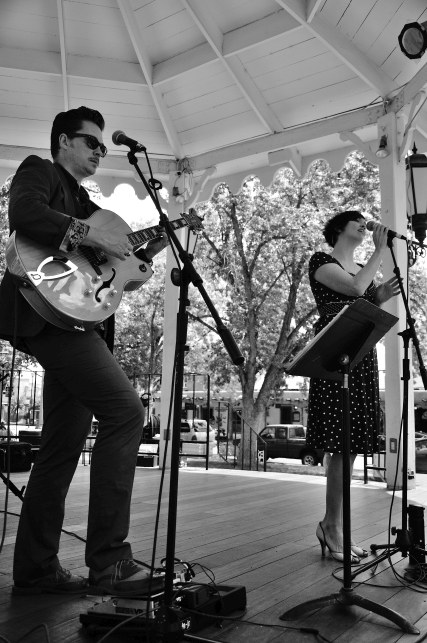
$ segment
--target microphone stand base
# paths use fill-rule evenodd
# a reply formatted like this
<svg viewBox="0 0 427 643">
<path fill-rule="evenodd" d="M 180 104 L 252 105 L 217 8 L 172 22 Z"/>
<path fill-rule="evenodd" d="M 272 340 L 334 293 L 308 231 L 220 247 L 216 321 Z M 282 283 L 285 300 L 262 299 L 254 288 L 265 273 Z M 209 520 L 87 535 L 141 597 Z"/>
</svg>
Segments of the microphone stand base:
<svg viewBox="0 0 427 643">
<path fill-rule="evenodd" d="M 312 600 L 297 606 L 289 610 L 280 616 L 280 620 L 286 621 L 289 620 L 296 620 L 312 611 L 325 607 L 333 605 L 341 605 L 348 606 L 353 605 L 358 606 L 385 618 L 391 621 L 400 627 L 405 632 L 411 634 L 420 634 L 419 630 L 405 618 L 401 615 L 383 605 L 374 602 L 358 594 L 351 588 L 343 588 L 337 593 Z"/>
</svg>

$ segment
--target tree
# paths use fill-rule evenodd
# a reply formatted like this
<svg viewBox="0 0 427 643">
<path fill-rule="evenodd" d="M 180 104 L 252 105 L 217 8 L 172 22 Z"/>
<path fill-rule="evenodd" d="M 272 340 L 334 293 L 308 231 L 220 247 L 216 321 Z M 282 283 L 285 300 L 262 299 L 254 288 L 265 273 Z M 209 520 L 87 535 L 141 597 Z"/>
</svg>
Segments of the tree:
<svg viewBox="0 0 427 643">
<path fill-rule="evenodd" d="M 164 275 L 164 270 L 160 267 L 154 270 L 154 274 L 149 281 L 136 291 L 125 293 L 116 315 L 115 344 L 115 355 L 128 376 L 135 383 L 149 373 L 160 373 L 163 343 Z M 156 261 L 156 265 L 163 263 L 165 258 L 158 257 Z"/>
<path fill-rule="evenodd" d="M 7 240 L 9 236 L 9 229 L 7 213 L 9 201 L 9 193 L 11 181 L 9 177 L 4 184 L 0 188 L 0 246 L 2 251 L 0 254 L 0 274 L 3 274 L 6 267 L 5 248 Z"/>
<path fill-rule="evenodd" d="M 291 187 L 291 176 L 285 171 L 269 191 L 255 178 L 246 181 L 239 195 L 232 195 L 226 185 L 220 185 L 211 203 L 198 210 L 204 215 L 205 231 L 200 254 L 207 259 L 202 261 L 205 279 L 215 286 L 215 298 L 220 314 L 232 332 L 245 358 L 245 365 L 237 371 L 242 393 L 243 419 L 257 431 L 261 428 L 272 391 L 282 379 L 286 360 L 306 342 L 315 308 L 309 295 L 306 275 L 308 258 L 319 245 L 322 225 L 320 217 L 313 214 L 313 208 L 307 206 L 303 197 L 304 186 L 302 181 L 295 191 Z M 223 384 L 231 378 L 231 367 L 218 338 L 211 334 L 209 341 L 211 359 L 208 370 Z M 203 307 L 198 305 L 198 318 L 207 322 Z M 259 394 L 255 397 L 255 387 L 261 379 Z M 204 328 L 203 342 L 207 340 Z"/>
<path fill-rule="evenodd" d="M 214 286 L 213 298 L 225 323 L 231 330 L 245 358 L 245 363 L 239 370 L 231 366 L 218 337 L 211 329 L 204 306 L 198 301 L 191 313 L 201 324 L 198 331 L 192 326 L 188 362 L 192 370 L 204 370 L 213 374 L 217 384 L 222 386 L 231 381 L 236 372 L 241 385 L 243 419 L 258 432 L 262 425 L 272 392 L 283 382 L 285 363 L 310 339 L 315 308 L 307 277 L 308 259 L 315 250 L 325 248 L 322 232 L 324 223 L 336 211 L 357 209 L 379 219 L 380 205 L 378 170 L 356 152 L 348 158 L 344 167 L 336 176 L 324 161 L 316 161 L 302 179 L 297 179 L 290 170 L 281 170 L 269 189 L 264 188 L 255 176 L 245 182 L 239 195 L 232 194 L 226 184 L 219 185 L 211 201 L 198 207 L 198 214 L 203 217 L 205 229 L 197 255 L 201 259 L 197 266 L 207 282 Z M 358 260 L 363 262 L 366 249 L 372 242 L 368 239 L 359 252 Z M 247 433 L 243 451 L 246 462 L 249 452 L 249 437 Z"/>
<path fill-rule="evenodd" d="M 6 245 L 9 235 L 9 227 L 7 214 L 8 210 L 10 185 L 13 177 L 9 177 L 0 188 L 0 279 L 6 268 L 6 256 L 5 251 Z M 0 341 L 0 366 L 7 370 L 11 365 L 12 361 L 12 349 L 9 342 Z M 31 364 L 35 365 L 36 361 L 28 355 L 17 351 L 15 355 L 15 368 L 24 368 Z"/>
</svg>

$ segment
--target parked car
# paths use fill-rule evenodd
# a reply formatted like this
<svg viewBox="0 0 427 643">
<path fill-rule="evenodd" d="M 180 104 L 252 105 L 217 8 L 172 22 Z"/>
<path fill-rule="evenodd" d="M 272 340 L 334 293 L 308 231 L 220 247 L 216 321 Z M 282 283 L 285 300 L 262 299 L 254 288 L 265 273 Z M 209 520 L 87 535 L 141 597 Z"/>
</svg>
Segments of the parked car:
<svg viewBox="0 0 427 643">
<path fill-rule="evenodd" d="M 207 442 L 207 421 L 200 419 L 187 419 L 185 420 L 181 420 L 180 435 L 181 441 L 198 441 Z M 215 430 L 209 425 L 209 442 L 215 442 Z"/>
<path fill-rule="evenodd" d="M 324 454 L 322 450 L 313 448 L 306 445 L 306 437 L 303 425 L 293 424 L 275 424 L 264 427 L 259 434 L 258 447 L 259 451 L 265 449 L 265 458 L 289 458 L 301 460 L 302 464 L 309 465 L 316 465 L 322 462 Z"/>
</svg>

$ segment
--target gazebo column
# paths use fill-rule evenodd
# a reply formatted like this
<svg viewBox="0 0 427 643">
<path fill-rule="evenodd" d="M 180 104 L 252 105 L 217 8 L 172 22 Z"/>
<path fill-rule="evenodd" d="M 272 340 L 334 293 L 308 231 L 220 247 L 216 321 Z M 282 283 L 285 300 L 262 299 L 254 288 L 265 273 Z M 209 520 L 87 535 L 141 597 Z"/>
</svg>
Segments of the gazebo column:
<svg viewBox="0 0 427 643">
<path fill-rule="evenodd" d="M 402 489 L 402 476 L 407 474 L 402 469 L 402 454 L 398 452 L 403 400 L 402 368 L 404 355 L 403 340 L 398 334 L 406 329 L 406 313 L 402 297 L 398 295 L 387 302 L 383 308 L 400 318 L 398 322 L 385 337 L 385 356 L 386 362 L 385 385 L 386 457 L 386 479 L 388 488 L 393 488 L 396 480 L 396 489 Z M 393 230 L 406 235 L 406 184 L 404 159 L 399 159 L 399 144 L 402 138 L 403 121 L 392 112 L 383 116 L 378 122 L 379 138 L 386 133 L 390 155 L 378 161 L 381 193 L 381 215 L 383 224 Z M 409 383 L 408 454 L 408 489 L 415 488 L 415 458 L 413 381 L 411 376 Z M 394 240 L 393 247 L 395 256 L 405 287 L 406 285 L 407 263 L 406 245 L 403 241 Z M 385 256 L 383 271 L 386 278 L 392 276 L 394 267 L 390 251 Z"/>
</svg>

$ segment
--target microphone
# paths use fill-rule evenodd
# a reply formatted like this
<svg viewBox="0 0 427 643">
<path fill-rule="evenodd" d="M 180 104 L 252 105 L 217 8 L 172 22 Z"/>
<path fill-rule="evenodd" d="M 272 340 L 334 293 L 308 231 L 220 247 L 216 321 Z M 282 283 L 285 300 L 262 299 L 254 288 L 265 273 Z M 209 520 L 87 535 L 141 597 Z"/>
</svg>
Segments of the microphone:
<svg viewBox="0 0 427 643">
<path fill-rule="evenodd" d="M 129 147 L 132 152 L 139 152 L 146 151 L 146 147 L 142 144 L 135 140 L 130 138 L 121 130 L 116 130 L 112 136 L 112 140 L 115 145 L 125 145 Z"/>
<path fill-rule="evenodd" d="M 387 235 L 389 239 L 397 238 L 406 241 L 408 241 L 407 237 L 406 237 L 401 234 L 389 229 Z M 374 229 L 376 222 L 373 220 L 368 220 L 366 225 L 366 229 L 372 232 Z"/>
</svg>

